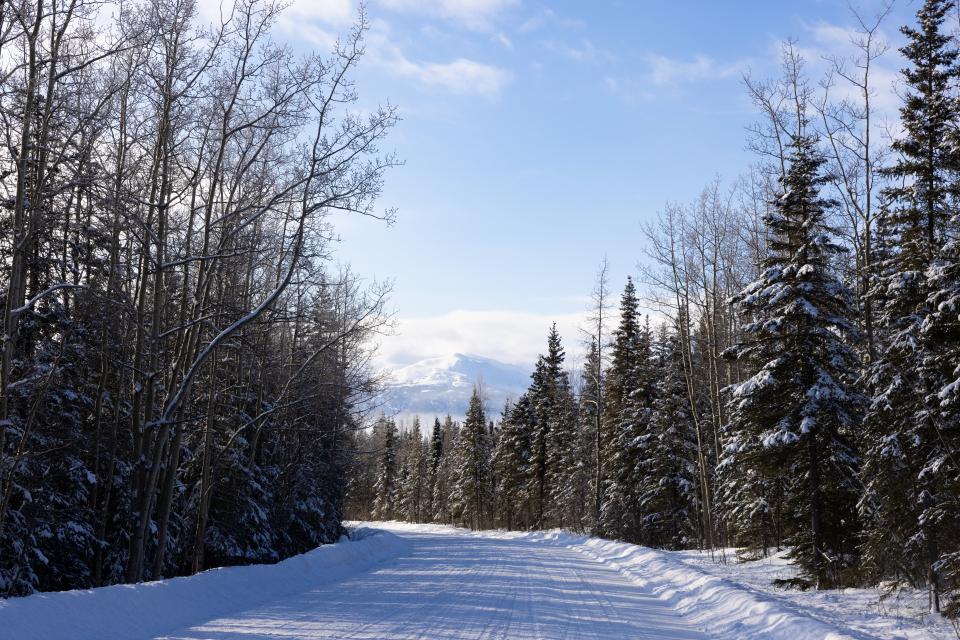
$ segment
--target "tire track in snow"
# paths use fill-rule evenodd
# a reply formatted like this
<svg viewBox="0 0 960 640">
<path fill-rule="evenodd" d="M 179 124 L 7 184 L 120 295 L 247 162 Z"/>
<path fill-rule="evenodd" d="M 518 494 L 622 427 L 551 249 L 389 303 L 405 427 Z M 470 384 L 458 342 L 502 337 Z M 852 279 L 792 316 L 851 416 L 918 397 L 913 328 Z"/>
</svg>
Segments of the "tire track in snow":
<svg viewBox="0 0 960 640">
<path fill-rule="evenodd" d="M 671 609 L 644 593 L 611 566 L 591 560 L 573 549 L 508 534 L 473 534 L 461 530 L 432 526 L 407 526 L 391 523 L 382 526 L 409 543 L 411 551 L 371 571 L 361 571 L 344 581 L 280 599 L 265 605 L 216 619 L 167 637 L 178 640 L 331 640 L 378 640 L 593 640 L 618 638 L 670 640 L 705 640 L 703 633 L 687 628 Z"/>
</svg>

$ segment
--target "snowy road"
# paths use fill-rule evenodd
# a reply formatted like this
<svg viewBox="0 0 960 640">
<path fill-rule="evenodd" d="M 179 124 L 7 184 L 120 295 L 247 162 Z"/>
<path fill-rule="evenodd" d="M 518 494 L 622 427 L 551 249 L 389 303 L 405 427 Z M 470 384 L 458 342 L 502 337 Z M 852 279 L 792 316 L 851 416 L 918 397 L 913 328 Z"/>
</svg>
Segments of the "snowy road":
<svg viewBox="0 0 960 640">
<path fill-rule="evenodd" d="M 161 636 L 165 640 L 221 640 L 240 638 L 245 640 L 384 639 L 573 639 L 577 638 L 678 640 L 708 637 L 685 622 L 669 605 L 649 594 L 614 569 L 575 550 L 528 539 L 472 535 L 451 529 L 384 525 L 410 543 L 409 551 L 372 569 L 323 586 Z"/>
</svg>

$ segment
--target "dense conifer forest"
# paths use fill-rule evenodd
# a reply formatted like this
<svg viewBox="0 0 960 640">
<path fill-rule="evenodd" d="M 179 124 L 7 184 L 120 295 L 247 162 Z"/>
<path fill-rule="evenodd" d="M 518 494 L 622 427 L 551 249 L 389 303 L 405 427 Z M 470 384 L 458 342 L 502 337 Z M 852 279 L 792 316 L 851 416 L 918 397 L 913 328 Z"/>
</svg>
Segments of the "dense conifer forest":
<svg viewBox="0 0 960 640">
<path fill-rule="evenodd" d="M 392 219 L 376 205 L 386 172 L 399 161 L 382 146 L 399 117 L 393 106 L 358 109 L 353 77 L 364 53 L 365 13 L 329 54 L 301 56 L 271 38 L 283 3 L 239 0 L 210 25 L 191 0 L 151 0 L 110 4 L 86 0 L 0 1 L 0 286 L 4 322 L 0 374 L 0 596 L 158 579 L 218 566 L 274 562 L 339 538 L 345 516 L 524 530 L 559 528 L 665 549 L 703 549 L 755 559 L 785 548 L 803 573 L 788 586 L 819 589 L 880 584 L 928 589 L 931 610 L 960 617 L 960 61 L 953 0 L 926 0 L 902 32 L 906 45 L 892 52 L 878 35 L 889 10 L 861 18 L 853 57 L 833 60 L 827 78 L 809 78 L 798 45 L 784 43 L 780 78 L 743 78 L 759 118 L 746 134 L 757 163 L 731 184 L 713 180 L 691 203 L 667 205 L 637 239 L 638 277 L 619 282 L 602 262 L 581 336 L 566 337 L 552 326 L 526 392 L 502 407 L 487 407 L 479 384 L 462 419 L 400 424 L 389 416 L 372 419 L 382 381 L 374 363 L 376 336 L 389 327 L 388 289 L 335 262 L 333 213 Z M 899 120 L 879 127 L 872 64 L 882 55 L 901 56 Z"/>
</svg>

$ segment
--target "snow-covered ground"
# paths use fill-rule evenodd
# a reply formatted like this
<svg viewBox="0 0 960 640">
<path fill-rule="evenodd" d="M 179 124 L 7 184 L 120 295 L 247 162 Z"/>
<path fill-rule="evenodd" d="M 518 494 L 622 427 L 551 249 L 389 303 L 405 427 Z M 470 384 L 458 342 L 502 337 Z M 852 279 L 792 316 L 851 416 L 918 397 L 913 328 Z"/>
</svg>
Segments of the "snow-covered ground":
<svg viewBox="0 0 960 640">
<path fill-rule="evenodd" d="M 449 527 L 392 523 L 358 523 L 355 539 L 327 546 L 275 565 L 212 570 L 192 577 L 138 585 L 48 594 L 0 601 L 0 638 L 57 640 L 223 640 L 230 638 L 257 640 L 344 638 L 390 639 L 435 638 L 504 638 L 508 639 L 575 638 L 643 638 L 669 640 L 763 638 L 790 640 L 892 638 L 950 638 L 949 624 L 904 615 L 888 602 L 883 611 L 876 609 L 877 592 L 865 590 L 811 593 L 784 592 L 768 585 L 773 578 L 789 576 L 790 568 L 779 558 L 745 565 L 713 563 L 708 556 L 691 552 L 669 553 L 563 533 L 470 532 Z"/>
<path fill-rule="evenodd" d="M 774 600 L 786 607 L 802 611 L 807 615 L 864 633 L 871 637 L 911 640 L 958 640 L 960 634 L 943 617 L 930 615 L 928 595 L 925 590 L 904 589 L 893 591 L 886 589 L 844 589 L 824 591 L 808 591 L 786 590 L 773 586 L 775 580 L 788 579 L 797 575 L 795 567 L 784 558 L 785 552 L 763 559 L 739 564 L 732 550 L 712 554 L 693 551 L 672 553 L 685 564 L 734 584 L 739 589 L 753 592 Z"/>
</svg>

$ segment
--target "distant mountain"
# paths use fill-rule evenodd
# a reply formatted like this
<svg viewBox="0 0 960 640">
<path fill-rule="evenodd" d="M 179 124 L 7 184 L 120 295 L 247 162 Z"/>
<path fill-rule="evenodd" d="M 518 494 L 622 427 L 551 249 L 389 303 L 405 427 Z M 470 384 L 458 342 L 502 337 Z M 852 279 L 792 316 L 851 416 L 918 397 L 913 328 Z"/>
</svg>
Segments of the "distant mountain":
<svg viewBox="0 0 960 640">
<path fill-rule="evenodd" d="M 399 420 L 410 421 L 414 415 L 419 415 L 426 428 L 436 416 L 442 418 L 448 414 L 459 420 L 463 420 L 474 384 L 480 381 L 484 393 L 485 409 L 491 418 L 497 417 L 508 398 L 515 400 L 530 384 L 530 369 L 479 356 L 458 353 L 448 356 L 425 359 L 394 371 L 391 382 L 386 389 L 384 410 L 388 415 L 395 414 Z"/>
</svg>

